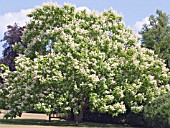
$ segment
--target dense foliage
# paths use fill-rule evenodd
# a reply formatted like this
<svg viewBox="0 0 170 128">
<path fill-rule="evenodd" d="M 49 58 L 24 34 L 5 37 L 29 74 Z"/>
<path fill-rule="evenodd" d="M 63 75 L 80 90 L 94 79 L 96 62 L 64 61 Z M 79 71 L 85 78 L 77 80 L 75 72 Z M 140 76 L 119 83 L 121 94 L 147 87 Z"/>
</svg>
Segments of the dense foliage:
<svg viewBox="0 0 170 128">
<path fill-rule="evenodd" d="M 153 101 L 152 102 L 147 104 L 144 109 L 144 115 L 148 126 L 156 128 L 166 128 L 170 127 L 170 99 L 169 101 L 170 97 L 170 93 L 166 93 L 168 94 L 164 94 L 164 95 L 157 98 Z"/>
<path fill-rule="evenodd" d="M 3 64 L 0 64 L 0 74 L 4 73 L 6 71 L 4 70 L 9 70 L 9 68 Z M 5 108 L 4 104 L 5 106 L 5 101 L 3 100 L 3 96 L 2 98 L 0 94 L 0 109 L 4 109 Z M 3 84 L 3 80 L 1 76 L 0 78 L 0 80 L 1 86 Z"/>
<path fill-rule="evenodd" d="M 16 61 L 16 71 L 12 72 L 7 70 L 2 75 L 5 81 L 2 87 L 1 85 L 0 94 L 4 98 L 7 108 L 11 110 L 6 116 L 9 117 L 14 117 L 21 114 L 23 110 L 27 110 L 33 107 L 45 111 L 47 114 L 55 108 L 61 108 L 59 110 L 67 113 L 71 111 L 73 112 L 75 121 L 82 121 L 84 113 L 88 107 L 92 111 L 97 111 L 103 113 L 108 113 L 114 116 L 124 113 L 128 110 L 137 113 L 142 111 L 145 104 L 161 94 L 169 91 L 169 81 L 170 75 L 162 60 L 157 57 L 152 50 L 141 48 L 136 46 L 137 40 L 136 36 L 130 30 L 125 28 L 121 16 L 116 13 L 112 10 L 108 10 L 101 13 L 87 10 L 77 10 L 74 6 L 66 5 L 63 8 L 55 4 L 53 5 L 44 5 L 40 8 L 35 9 L 29 16 L 31 17 L 31 21 L 28 25 L 23 37 L 23 44 L 27 46 L 24 50 L 22 45 L 19 43 L 15 47 L 21 54 Z"/>
<path fill-rule="evenodd" d="M 160 10 L 157 10 L 156 12 L 157 16 L 151 15 L 149 19 L 149 24 L 145 24 L 142 29 L 140 33 L 142 36 L 142 46 L 153 50 L 155 51 L 155 53 L 159 55 L 159 57 L 166 60 L 167 67 L 169 68 L 170 66 L 170 42 L 169 44 L 170 36 L 170 32 L 169 19 L 168 15 Z"/>
</svg>

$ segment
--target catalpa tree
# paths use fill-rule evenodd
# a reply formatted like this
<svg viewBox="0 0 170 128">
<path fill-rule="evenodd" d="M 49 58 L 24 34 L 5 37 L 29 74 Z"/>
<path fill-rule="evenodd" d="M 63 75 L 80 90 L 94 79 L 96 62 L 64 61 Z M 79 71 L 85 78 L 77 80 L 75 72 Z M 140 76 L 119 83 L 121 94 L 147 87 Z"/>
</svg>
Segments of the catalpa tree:
<svg viewBox="0 0 170 128">
<path fill-rule="evenodd" d="M 145 104 L 161 94 L 169 91 L 169 83 L 170 77 L 164 61 L 158 58 L 153 51 L 143 48 L 137 47 L 136 45 L 138 41 L 137 37 L 133 34 L 131 30 L 125 28 L 121 16 L 111 9 L 100 13 L 95 11 L 91 11 L 86 9 L 80 11 L 75 6 L 69 5 L 59 6 L 56 4 L 47 4 L 34 10 L 29 16 L 31 20 L 26 29 L 22 38 L 23 42 L 28 48 L 24 48 L 18 43 L 14 48 L 21 54 L 16 60 L 16 71 L 12 72 L 7 70 L 2 75 L 4 79 L 4 83 L 1 87 L 1 94 L 4 98 L 7 108 L 11 110 L 5 117 L 15 117 L 22 114 L 22 112 L 33 108 L 42 110 L 48 114 L 56 108 L 60 108 L 60 111 L 67 113 L 73 112 L 74 120 L 78 122 L 82 121 L 84 112 L 88 109 L 92 111 L 97 111 L 103 113 L 108 113 L 114 116 L 125 113 L 128 109 L 133 112 L 141 112 Z"/>
</svg>

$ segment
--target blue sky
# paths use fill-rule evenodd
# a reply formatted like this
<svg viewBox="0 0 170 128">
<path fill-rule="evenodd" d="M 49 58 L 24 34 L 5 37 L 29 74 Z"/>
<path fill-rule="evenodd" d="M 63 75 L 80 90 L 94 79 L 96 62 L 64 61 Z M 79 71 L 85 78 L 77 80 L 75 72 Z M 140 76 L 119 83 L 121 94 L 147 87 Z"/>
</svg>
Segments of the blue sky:
<svg viewBox="0 0 170 128">
<path fill-rule="evenodd" d="M 51 0 L 52 1 L 62 5 L 64 4 L 64 2 L 75 4 L 78 7 L 87 7 L 90 9 L 94 9 L 99 11 L 100 12 L 111 7 L 117 11 L 119 13 L 123 15 L 123 22 L 124 20 L 126 26 L 131 28 L 136 32 L 140 30 L 142 26 L 142 24 L 147 22 L 148 17 L 156 12 L 156 8 L 162 10 L 168 14 L 170 14 L 170 1 L 168 0 Z M 50 0 L 5 0 L 0 0 L 0 39 L 4 38 L 3 37 L 3 34 L 6 30 L 6 26 L 8 25 L 12 25 L 16 22 L 17 23 L 21 26 L 25 24 L 29 19 L 26 16 L 27 13 L 31 11 L 31 9 L 35 8 L 35 6 L 40 6 L 44 2 L 50 1 Z M 2 47 L 2 42 L 0 42 L 0 55 L 1 57 Z"/>
</svg>

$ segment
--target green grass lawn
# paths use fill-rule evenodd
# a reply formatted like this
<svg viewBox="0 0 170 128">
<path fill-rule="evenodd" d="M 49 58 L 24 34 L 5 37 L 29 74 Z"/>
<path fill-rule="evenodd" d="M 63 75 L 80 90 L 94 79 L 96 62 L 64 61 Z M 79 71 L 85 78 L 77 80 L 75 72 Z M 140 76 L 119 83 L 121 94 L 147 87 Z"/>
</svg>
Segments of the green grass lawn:
<svg viewBox="0 0 170 128">
<path fill-rule="evenodd" d="M 2 113 L 0 115 L 0 128 L 52 128 L 59 127 L 63 128 L 75 127 L 105 127 L 122 128 L 129 128 L 131 127 L 121 125 L 117 125 L 109 124 L 100 123 L 86 122 L 77 124 L 73 122 L 68 121 L 56 118 L 51 120 L 51 122 L 48 121 L 48 116 L 44 114 L 26 113 L 22 113 L 24 114 L 20 117 L 15 118 L 17 119 L 7 119 L 9 120 L 3 119 L 4 112 L 6 111 L 2 111 Z"/>
</svg>

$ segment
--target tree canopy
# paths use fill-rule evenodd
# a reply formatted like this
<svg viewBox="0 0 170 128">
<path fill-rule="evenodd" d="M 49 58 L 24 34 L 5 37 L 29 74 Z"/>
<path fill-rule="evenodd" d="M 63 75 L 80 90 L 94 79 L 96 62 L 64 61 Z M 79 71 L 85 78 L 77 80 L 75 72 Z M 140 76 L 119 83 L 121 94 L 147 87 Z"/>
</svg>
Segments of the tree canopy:
<svg viewBox="0 0 170 128">
<path fill-rule="evenodd" d="M 20 54 L 16 61 L 16 71 L 12 72 L 6 70 L 2 75 L 5 81 L 2 87 L 1 85 L 0 94 L 4 98 L 7 108 L 11 110 L 5 117 L 15 117 L 19 115 L 24 111 L 34 107 L 34 108 L 42 110 L 48 114 L 56 108 L 60 108 L 60 110 L 66 113 L 73 111 L 75 121 L 82 121 L 84 112 L 88 109 L 92 111 L 97 111 L 103 113 L 108 113 L 114 116 L 124 113 L 128 110 L 134 112 L 141 112 L 145 104 L 161 94 L 169 91 L 169 81 L 170 75 L 162 60 L 157 57 L 153 51 L 145 48 L 141 48 L 136 46 L 138 40 L 131 30 L 126 29 L 122 21 L 122 17 L 111 9 L 100 13 L 95 11 L 83 10 L 77 10 L 75 6 L 69 5 L 59 6 L 56 4 L 48 4 L 36 9 L 28 16 L 32 19 L 24 32 L 22 43 L 28 47 L 23 49 L 23 45 L 18 44 L 14 47 Z"/>
<path fill-rule="evenodd" d="M 149 24 L 144 24 L 144 25 L 140 33 L 142 36 L 142 46 L 153 50 L 155 51 L 155 53 L 159 55 L 159 57 L 166 60 L 167 67 L 170 67 L 170 42 L 169 44 L 170 38 L 170 32 L 169 19 L 168 15 L 160 10 L 157 10 L 156 12 L 157 16 L 151 15 L 149 18 Z"/>
</svg>

